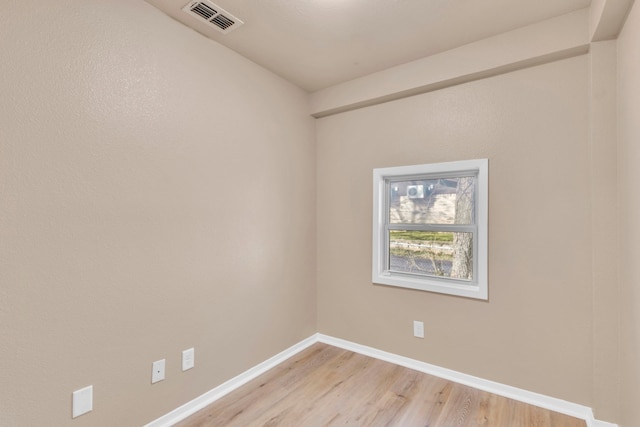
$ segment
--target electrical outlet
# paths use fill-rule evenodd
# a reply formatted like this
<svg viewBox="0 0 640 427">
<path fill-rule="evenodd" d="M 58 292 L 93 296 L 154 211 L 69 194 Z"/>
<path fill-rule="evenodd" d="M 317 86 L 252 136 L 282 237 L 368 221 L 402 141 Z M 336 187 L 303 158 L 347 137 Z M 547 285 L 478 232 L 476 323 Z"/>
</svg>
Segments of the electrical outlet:
<svg viewBox="0 0 640 427">
<path fill-rule="evenodd" d="M 77 390 L 73 392 L 72 397 L 72 418 L 75 418 L 88 412 L 92 411 L 93 407 L 93 391 L 92 384 L 82 389 Z"/>
<path fill-rule="evenodd" d="M 165 359 L 164 359 L 153 362 L 152 367 L 152 377 L 151 382 L 152 384 L 161 381 L 165 379 Z"/>
<path fill-rule="evenodd" d="M 194 367 L 195 362 L 194 358 L 195 356 L 194 352 L 194 348 L 191 348 L 186 350 L 182 351 L 182 371 L 185 371 L 190 369 Z"/>
<path fill-rule="evenodd" d="M 424 338 L 424 323 L 420 321 L 414 321 L 413 324 L 413 329 L 414 337 L 423 338 Z"/>
</svg>

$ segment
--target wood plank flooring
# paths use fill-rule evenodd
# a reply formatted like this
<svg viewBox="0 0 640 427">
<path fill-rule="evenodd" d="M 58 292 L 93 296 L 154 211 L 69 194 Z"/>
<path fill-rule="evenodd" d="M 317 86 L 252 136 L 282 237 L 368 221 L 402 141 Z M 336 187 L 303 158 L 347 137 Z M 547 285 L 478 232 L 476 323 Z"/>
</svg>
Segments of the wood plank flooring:
<svg viewBox="0 0 640 427">
<path fill-rule="evenodd" d="M 287 426 L 304 427 L 337 426 L 464 427 L 480 426 L 489 427 L 586 427 L 585 421 L 529 405 L 445 380 L 416 371 L 321 343 L 317 343 L 176 425 L 176 427 L 258 427 Z"/>
</svg>

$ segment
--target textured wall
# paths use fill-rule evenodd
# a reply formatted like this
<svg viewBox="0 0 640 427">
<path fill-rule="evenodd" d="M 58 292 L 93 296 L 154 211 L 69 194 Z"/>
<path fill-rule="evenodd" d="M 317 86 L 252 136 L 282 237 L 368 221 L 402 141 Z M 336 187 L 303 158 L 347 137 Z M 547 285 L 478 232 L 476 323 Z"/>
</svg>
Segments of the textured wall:
<svg viewBox="0 0 640 427">
<path fill-rule="evenodd" d="M 63 0 L 50 5 L 41 2 L 0 0 L 0 255 L 0 426 L 61 426 L 71 424 L 71 391 L 94 384 L 94 411 L 74 421 L 77 426 L 132 426 L 147 423 L 315 332 L 315 167 L 314 122 L 307 116 L 307 94 L 247 60 L 175 22 L 143 1 Z M 150 385 L 151 361 L 167 357 L 167 380 Z M 196 369 L 181 373 L 180 351 L 193 346 L 196 350 Z"/>
<path fill-rule="evenodd" d="M 318 295 L 320 332 L 411 357 L 433 364 L 586 405 L 592 405 L 593 369 L 591 276 L 588 57 L 582 56 L 325 118 L 318 120 Z M 371 284 L 371 188 L 372 168 L 469 159 L 489 158 L 489 298 L 487 302 L 418 291 Z M 412 319 L 425 321 L 425 340 L 412 337 Z"/>
<path fill-rule="evenodd" d="M 620 352 L 621 388 L 620 392 L 621 410 L 621 427 L 632 427 L 640 425 L 640 368 L 638 364 L 640 357 L 640 273 L 638 269 L 638 259 L 640 255 L 640 167 L 640 123 L 638 119 L 640 107 L 640 52 L 637 47 L 640 36 L 640 5 L 636 1 L 618 40 L 618 128 L 619 190 L 621 243 L 620 248 L 620 297 L 621 311 Z"/>
<path fill-rule="evenodd" d="M 619 235 L 618 218 L 617 166 L 618 162 L 616 144 L 616 40 L 591 43 L 589 56 L 590 72 L 590 160 L 591 210 L 592 226 L 590 232 L 593 244 L 592 251 L 593 292 L 592 296 L 593 312 L 594 401 L 593 408 L 597 419 L 613 422 L 618 420 L 620 410 L 619 387 L 620 383 L 619 360 L 619 333 L 620 327 L 619 310 L 620 306 L 617 268 Z"/>
<path fill-rule="evenodd" d="M 609 392 L 617 379 L 608 346 L 617 344 L 614 289 L 609 292 L 604 247 L 591 244 L 606 217 L 606 208 L 589 206 L 610 197 L 600 179 L 617 166 L 598 162 L 612 136 L 604 130 L 598 146 L 588 147 L 597 107 L 606 109 L 593 82 L 589 100 L 588 62 L 582 56 L 318 120 L 318 153 L 314 123 L 309 119 L 306 94 L 230 51 L 181 26 L 142 1 L 61 0 L 48 10 L 41 2 L 0 0 L 0 385 L 0 425 L 70 425 L 72 391 L 93 383 L 96 410 L 72 422 L 79 426 L 142 425 L 317 331 L 512 385 L 593 406 L 606 420 L 616 421 L 618 395 Z M 371 285 L 371 169 L 379 167 L 480 157 L 490 158 L 490 298 L 487 302 Z M 637 50 L 640 12 L 635 6 L 619 41 L 619 198 L 621 206 L 621 399 L 623 427 L 640 425 L 639 401 L 640 309 L 634 260 L 638 253 L 638 127 L 640 62 Z M 167 357 L 167 381 L 150 386 L 150 362 Z M 318 327 L 315 288 L 316 155 L 318 162 Z M 196 369 L 180 373 L 180 350 L 196 347 Z M 426 340 L 411 337 L 411 320 L 425 320 Z M 610 68 L 599 75 L 606 82 Z M 608 46 L 599 59 L 612 53 Z"/>
</svg>

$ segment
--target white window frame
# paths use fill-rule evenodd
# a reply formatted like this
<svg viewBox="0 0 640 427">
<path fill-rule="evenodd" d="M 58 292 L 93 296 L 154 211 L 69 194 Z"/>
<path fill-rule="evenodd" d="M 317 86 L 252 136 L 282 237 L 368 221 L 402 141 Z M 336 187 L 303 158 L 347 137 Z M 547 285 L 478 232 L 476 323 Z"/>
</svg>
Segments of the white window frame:
<svg viewBox="0 0 640 427">
<path fill-rule="evenodd" d="M 372 279 L 373 283 L 454 295 L 484 300 L 488 300 L 488 159 L 475 159 L 462 161 L 373 169 L 373 250 Z M 415 177 L 433 176 L 439 178 L 456 177 L 470 173 L 476 175 L 475 224 L 473 243 L 474 247 L 474 261 L 473 280 L 465 281 L 441 277 L 391 271 L 387 268 L 389 255 L 387 226 L 389 207 L 387 192 L 387 182 L 392 179 L 411 179 Z"/>
</svg>

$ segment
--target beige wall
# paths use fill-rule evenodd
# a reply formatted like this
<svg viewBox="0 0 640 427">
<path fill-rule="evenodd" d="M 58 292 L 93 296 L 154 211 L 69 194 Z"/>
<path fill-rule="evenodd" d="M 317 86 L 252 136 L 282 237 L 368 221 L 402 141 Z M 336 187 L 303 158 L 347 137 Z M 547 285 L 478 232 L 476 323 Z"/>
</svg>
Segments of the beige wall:
<svg viewBox="0 0 640 427">
<path fill-rule="evenodd" d="M 307 94 L 243 58 L 175 22 L 143 1 L 62 0 L 48 8 L 41 2 L 0 0 L 0 331 L 0 426 L 71 426 L 71 391 L 94 384 L 94 411 L 72 422 L 77 426 L 134 426 L 149 422 L 315 332 L 315 137 L 313 120 L 307 114 Z M 167 358 L 167 380 L 151 386 L 151 362 Z M 182 374 L 179 361 L 181 349 L 196 348 L 196 368 Z"/>
<path fill-rule="evenodd" d="M 619 188 L 621 242 L 620 247 L 620 280 L 621 328 L 620 332 L 621 404 L 621 427 L 631 427 L 640 425 L 640 367 L 638 363 L 640 359 L 640 274 L 638 268 L 640 253 L 640 123 L 639 119 L 640 105 L 640 52 L 637 47 L 640 36 L 640 5 L 637 1 L 633 7 L 618 40 L 618 150 L 619 168 L 618 172 Z"/>
<path fill-rule="evenodd" d="M 637 168 L 640 59 L 637 50 L 640 15 L 637 4 L 618 43 L 618 166 L 615 158 L 611 87 L 613 42 L 593 44 L 588 54 L 311 121 L 307 94 L 230 51 L 175 22 L 142 1 L 61 0 L 49 11 L 34 1 L 0 0 L 0 327 L 0 425 L 71 425 L 71 391 L 93 383 L 96 410 L 72 423 L 79 426 L 141 425 L 154 419 L 317 331 L 474 375 L 594 407 L 598 418 L 614 422 L 621 411 L 623 427 L 639 426 L 640 297 L 634 286 L 640 279 L 632 267 L 638 255 L 640 205 Z M 371 284 L 371 174 L 372 168 L 485 157 L 490 159 L 490 300 L 486 302 Z M 608 188 L 618 167 L 621 237 L 620 300 L 613 275 L 608 273 L 617 225 L 609 223 L 607 206 L 615 203 Z M 167 381 L 150 385 L 151 361 L 167 357 Z M 182 374 L 179 365 L 180 350 L 196 347 L 196 369 Z M 425 340 L 412 338 L 411 320 L 425 320 Z M 622 388 L 618 399 L 618 353 Z"/>
<path fill-rule="evenodd" d="M 619 299 L 618 278 L 616 266 L 618 262 L 618 235 L 617 152 L 615 143 L 617 122 L 616 117 L 616 40 L 591 43 L 589 56 L 590 88 L 589 124 L 590 130 L 589 146 L 591 201 L 591 227 L 590 234 L 592 241 L 591 250 L 593 325 L 594 390 L 593 407 L 596 417 L 601 420 L 614 421 L 618 419 L 620 407 L 619 391 L 620 373 L 618 368 L 619 350 Z"/>
<path fill-rule="evenodd" d="M 593 372 L 591 237 L 589 146 L 589 71 L 587 55 L 573 58 L 325 118 L 318 120 L 318 282 L 319 328 L 321 332 L 477 376 L 586 405 L 592 406 Z M 489 302 L 371 284 L 371 186 L 372 168 L 468 159 L 488 158 L 490 163 Z M 412 319 L 425 321 L 425 340 L 412 337 Z"/>
</svg>

